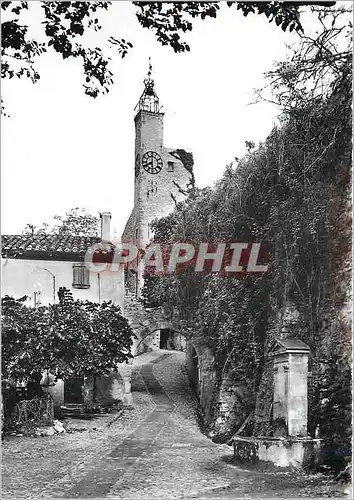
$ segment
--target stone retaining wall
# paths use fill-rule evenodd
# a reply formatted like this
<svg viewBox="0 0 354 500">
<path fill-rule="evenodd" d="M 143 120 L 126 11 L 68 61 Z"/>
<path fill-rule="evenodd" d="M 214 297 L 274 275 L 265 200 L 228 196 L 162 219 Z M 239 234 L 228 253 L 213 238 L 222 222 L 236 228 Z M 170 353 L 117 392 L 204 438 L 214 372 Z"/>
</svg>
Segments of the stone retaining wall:
<svg viewBox="0 0 354 500">
<path fill-rule="evenodd" d="M 283 439 L 279 438 L 261 437 L 256 438 L 238 437 L 233 438 L 234 456 L 235 460 L 241 463 L 247 463 L 256 464 L 259 462 L 267 462 L 279 467 L 314 467 L 319 460 L 321 443 L 321 439 L 301 438 L 291 438 Z"/>
</svg>

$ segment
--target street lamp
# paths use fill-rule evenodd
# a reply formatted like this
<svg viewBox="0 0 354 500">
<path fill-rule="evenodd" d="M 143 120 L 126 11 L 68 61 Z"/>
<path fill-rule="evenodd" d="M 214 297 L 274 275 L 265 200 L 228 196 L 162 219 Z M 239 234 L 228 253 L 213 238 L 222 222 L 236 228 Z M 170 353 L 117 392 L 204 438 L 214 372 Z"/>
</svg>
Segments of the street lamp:
<svg viewBox="0 0 354 500">
<path fill-rule="evenodd" d="M 47 272 L 52 276 L 53 286 L 53 302 L 55 305 L 56 297 L 56 278 L 54 274 L 49 270 L 45 268 L 40 268 L 38 269 L 43 270 Z"/>
<path fill-rule="evenodd" d="M 33 293 L 33 306 L 35 310 L 40 304 L 40 298 L 42 290 L 40 283 L 36 282 L 34 282 L 33 285 L 34 292 Z"/>
</svg>

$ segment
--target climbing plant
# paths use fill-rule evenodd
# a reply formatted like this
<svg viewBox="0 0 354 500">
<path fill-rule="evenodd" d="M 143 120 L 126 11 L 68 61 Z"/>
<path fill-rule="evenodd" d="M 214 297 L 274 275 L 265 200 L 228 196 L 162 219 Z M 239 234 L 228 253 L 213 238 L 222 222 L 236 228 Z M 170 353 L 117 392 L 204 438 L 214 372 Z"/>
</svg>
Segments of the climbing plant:
<svg viewBox="0 0 354 500">
<path fill-rule="evenodd" d="M 342 450 L 342 463 L 345 455 L 350 455 L 350 429 L 351 415 L 350 364 L 351 342 L 349 313 L 351 228 L 350 205 L 351 163 L 351 58 L 349 52 L 351 37 L 342 16 L 335 15 L 332 20 L 322 17 L 323 33 L 315 39 L 305 38 L 290 60 L 277 66 L 269 76 L 273 91 L 273 97 L 282 108 L 279 127 L 274 127 L 264 143 L 257 148 L 249 148 L 246 156 L 227 167 L 222 177 L 212 189 L 193 189 L 185 203 L 179 204 L 172 215 L 152 223 L 156 240 L 169 244 L 177 241 L 210 242 L 257 241 L 266 247 L 270 271 L 261 277 L 227 278 L 210 273 L 201 275 L 188 268 L 182 273 L 145 279 L 144 296 L 154 298 L 155 303 L 167 303 L 175 309 L 195 338 L 212 348 L 219 380 L 226 376 L 247 387 L 249 396 L 243 403 L 248 408 L 259 407 L 259 398 L 266 397 L 260 386 L 267 376 L 266 360 L 267 350 L 273 339 L 280 334 L 300 337 L 311 348 L 309 388 L 310 407 L 309 430 L 313 436 L 317 432 L 325 441 L 328 450 L 338 458 L 334 450 Z M 247 432 L 264 432 L 265 428 L 254 422 Z M 269 424 L 269 407 L 265 406 L 265 425 Z M 294 312 L 290 321 L 286 320 L 289 310 Z M 312 82 L 306 86 L 306 77 Z M 344 41 L 337 40 L 344 35 Z"/>
</svg>

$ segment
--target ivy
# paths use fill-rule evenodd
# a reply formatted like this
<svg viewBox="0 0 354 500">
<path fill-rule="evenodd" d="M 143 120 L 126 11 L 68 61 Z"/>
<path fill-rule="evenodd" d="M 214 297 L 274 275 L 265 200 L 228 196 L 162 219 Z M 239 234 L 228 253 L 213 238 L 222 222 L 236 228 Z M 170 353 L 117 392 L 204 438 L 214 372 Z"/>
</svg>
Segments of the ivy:
<svg viewBox="0 0 354 500">
<path fill-rule="evenodd" d="M 327 52 L 337 53 L 336 38 L 345 32 L 345 27 L 337 27 L 339 18 L 336 13 L 332 22 L 320 17 L 326 28 L 315 40 L 305 38 L 290 60 L 299 62 L 296 73 L 284 73 L 287 62 L 277 65 L 276 71 L 269 76 L 273 83 L 274 97 L 282 107 L 281 126 L 273 128 L 265 142 L 257 148 L 249 147 L 246 157 L 227 166 L 222 177 L 213 188 L 193 189 L 184 203 L 178 205 L 170 216 L 152 222 L 155 240 L 169 245 L 180 241 L 215 244 L 219 242 L 256 241 L 266 246 L 270 271 L 262 277 L 227 278 L 210 274 L 193 273 L 190 268 L 174 275 L 145 279 L 143 292 L 145 299 L 168 305 L 183 322 L 184 332 L 213 350 L 219 382 L 227 377 L 245 388 L 248 395 L 242 403 L 247 409 L 254 409 L 259 399 L 267 396 L 261 381 L 267 379 L 267 350 L 273 339 L 281 334 L 300 337 L 311 349 L 309 389 L 309 430 L 313 436 L 317 430 L 329 450 L 345 450 L 346 455 L 350 456 L 350 433 L 351 411 L 350 369 L 351 337 L 347 315 L 350 288 L 351 250 L 350 186 L 351 178 L 351 60 L 347 52 L 341 52 L 341 57 L 331 57 Z M 289 309 L 295 311 L 291 322 L 286 319 Z M 312 79 L 314 87 L 305 85 L 305 78 Z M 319 38 L 322 44 L 322 52 L 318 50 Z M 256 429 L 249 424 L 248 433 Z M 325 74 L 328 78 L 323 87 Z M 319 88 L 326 89 L 321 95 Z"/>
</svg>

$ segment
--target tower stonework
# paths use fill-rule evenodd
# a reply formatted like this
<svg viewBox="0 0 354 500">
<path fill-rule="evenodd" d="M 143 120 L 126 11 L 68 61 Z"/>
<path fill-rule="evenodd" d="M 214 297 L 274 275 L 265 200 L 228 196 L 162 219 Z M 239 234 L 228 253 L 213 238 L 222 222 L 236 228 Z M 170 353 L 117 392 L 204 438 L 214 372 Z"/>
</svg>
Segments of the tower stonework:
<svg viewBox="0 0 354 500">
<path fill-rule="evenodd" d="M 182 201 L 185 197 L 184 191 L 191 183 L 193 175 L 190 166 L 186 168 L 175 150 L 164 146 L 163 141 L 164 114 L 161 110 L 158 97 L 154 87 L 154 81 L 151 77 L 151 64 L 148 74 L 144 81 L 144 90 L 135 109 L 137 110 L 135 117 L 135 174 L 134 207 L 125 227 L 121 241 L 134 243 L 140 249 L 144 249 L 153 236 L 148 224 L 154 219 L 166 216 L 173 211 L 176 202 Z M 140 287 L 138 283 L 134 290 L 138 293 Z M 141 281 L 141 276 L 136 275 L 137 279 Z"/>
</svg>

